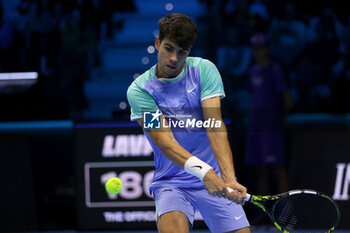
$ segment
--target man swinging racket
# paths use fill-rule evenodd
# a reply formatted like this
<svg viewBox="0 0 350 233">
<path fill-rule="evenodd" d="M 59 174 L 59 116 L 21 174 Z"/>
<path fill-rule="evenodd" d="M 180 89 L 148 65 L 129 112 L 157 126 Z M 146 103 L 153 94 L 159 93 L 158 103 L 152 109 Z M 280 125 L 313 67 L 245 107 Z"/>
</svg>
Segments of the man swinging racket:
<svg viewBox="0 0 350 233">
<path fill-rule="evenodd" d="M 159 35 L 155 40 L 155 46 L 158 51 L 158 63 L 141 75 L 132 83 L 127 92 L 128 101 L 131 107 L 131 119 L 138 121 L 153 149 L 156 168 L 150 190 L 155 200 L 156 206 L 158 231 L 162 233 L 173 232 L 190 232 L 194 219 L 195 210 L 199 211 L 211 232 L 221 233 L 226 232 L 250 233 L 249 224 L 241 204 L 246 194 L 246 188 L 237 182 L 234 169 L 231 149 L 228 141 L 226 128 L 222 120 L 220 105 L 220 98 L 225 96 L 222 79 L 215 65 L 208 60 L 196 57 L 188 57 L 189 53 L 197 35 L 197 28 L 194 22 L 186 15 L 176 13 L 163 17 L 159 22 Z M 228 187 L 234 191 L 229 192 Z"/>
</svg>

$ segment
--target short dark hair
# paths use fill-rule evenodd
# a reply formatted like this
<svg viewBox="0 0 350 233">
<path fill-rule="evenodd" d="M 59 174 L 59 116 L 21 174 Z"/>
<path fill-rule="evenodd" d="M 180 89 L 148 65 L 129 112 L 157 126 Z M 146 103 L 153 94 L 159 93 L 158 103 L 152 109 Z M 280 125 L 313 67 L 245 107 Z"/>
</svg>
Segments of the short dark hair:
<svg viewBox="0 0 350 233">
<path fill-rule="evenodd" d="M 197 35 L 197 27 L 195 23 L 187 16 L 183 14 L 177 13 L 173 13 L 164 17 L 159 20 L 159 38 L 160 42 L 165 38 L 166 38 L 177 44 L 179 46 L 184 49 L 188 49 L 192 46 L 196 39 Z"/>
</svg>

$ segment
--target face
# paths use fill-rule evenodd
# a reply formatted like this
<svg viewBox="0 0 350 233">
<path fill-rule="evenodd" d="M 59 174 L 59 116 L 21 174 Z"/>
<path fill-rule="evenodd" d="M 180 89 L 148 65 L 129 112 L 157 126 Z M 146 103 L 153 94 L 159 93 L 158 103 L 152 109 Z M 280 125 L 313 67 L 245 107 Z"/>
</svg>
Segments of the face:
<svg viewBox="0 0 350 233">
<path fill-rule="evenodd" d="M 252 49 L 253 57 L 254 55 L 255 59 L 260 60 L 264 59 L 269 56 L 268 55 L 269 49 L 267 47 L 259 46 L 253 46 Z"/>
<path fill-rule="evenodd" d="M 158 37 L 156 37 L 155 46 L 158 51 L 158 57 L 157 76 L 160 78 L 171 78 L 175 77 L 180 74 L 184 66 L 185 61 L 189 54 L 190 49 L 186 50 L 178 46 L 178 45 L 166 38 L 165 38 L 160 42 Z"/>
</svg>

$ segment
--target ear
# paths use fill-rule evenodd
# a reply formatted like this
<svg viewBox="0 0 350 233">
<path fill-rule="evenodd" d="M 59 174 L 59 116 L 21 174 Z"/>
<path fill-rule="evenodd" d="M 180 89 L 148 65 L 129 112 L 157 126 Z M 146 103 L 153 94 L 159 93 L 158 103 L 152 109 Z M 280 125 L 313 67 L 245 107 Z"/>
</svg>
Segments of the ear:
<svg viewBox="0 0 350 233">
<path fill-rule="evenodd" d="M 155 41 L 155 47 L 158 51 L 160 47 L 160 41 L 158 36 L 156 36 Z"/>
</svg>

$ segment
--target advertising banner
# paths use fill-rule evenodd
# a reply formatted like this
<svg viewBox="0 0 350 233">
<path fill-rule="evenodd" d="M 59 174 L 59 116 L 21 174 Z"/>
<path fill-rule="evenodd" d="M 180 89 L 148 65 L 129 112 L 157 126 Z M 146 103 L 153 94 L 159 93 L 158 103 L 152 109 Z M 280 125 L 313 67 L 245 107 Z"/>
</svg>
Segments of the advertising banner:
<svg viewBox="0 0 350 233">
<path fill-rule="evenodd" d="M 139 125 L 131 123 L 90 123 L 88 124 L 76 124 L 75 129 L 76 152 L 77 162 L 77 204 L 76 208 L 77 224 L 78 229 L 87 230 L 140 229 L 156 229 L 156 222 L 155 203 L 149 192 L 149 186 L 152 181 L 154 169 L 153 152 Z M 108 194 L 105 190 L 104 184 L 110 177 L 119 177 L 123 183 L 123 188 L 119 194 Z M 200 220 L 203 218 L 197 212 L 195 219 Z M 205 224 L 201 221 L 197 221 L 196 226 Z"/>
</svg>

